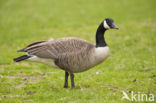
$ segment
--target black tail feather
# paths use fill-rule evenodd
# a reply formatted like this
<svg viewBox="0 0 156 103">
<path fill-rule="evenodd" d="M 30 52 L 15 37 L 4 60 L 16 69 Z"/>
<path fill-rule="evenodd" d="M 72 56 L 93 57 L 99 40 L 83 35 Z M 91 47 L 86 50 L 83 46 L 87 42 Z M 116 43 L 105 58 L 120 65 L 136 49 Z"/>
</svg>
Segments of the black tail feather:
<svg viewBox="0 0 156 103">
<path fill-rule="evenodd" d="M 29 58 L 32 56 L 27 55 L 23 55 L 19 57 L 12 59 L 16 62 L 19 62 Z"/>
</svg>

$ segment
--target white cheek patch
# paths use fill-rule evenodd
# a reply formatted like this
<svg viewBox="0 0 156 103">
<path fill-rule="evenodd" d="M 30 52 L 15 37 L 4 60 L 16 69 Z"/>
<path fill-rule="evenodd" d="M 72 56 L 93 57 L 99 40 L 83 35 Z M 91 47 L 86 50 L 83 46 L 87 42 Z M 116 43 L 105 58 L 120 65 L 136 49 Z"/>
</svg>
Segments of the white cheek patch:
<svg viewBox="0 0 156 103">
<path fill-rule="evenodd" d="M 110 28 L 107 23 L 105 19 L 105 21 L 103 23 L 104 28 L 109 29 Z"/>
</svg>

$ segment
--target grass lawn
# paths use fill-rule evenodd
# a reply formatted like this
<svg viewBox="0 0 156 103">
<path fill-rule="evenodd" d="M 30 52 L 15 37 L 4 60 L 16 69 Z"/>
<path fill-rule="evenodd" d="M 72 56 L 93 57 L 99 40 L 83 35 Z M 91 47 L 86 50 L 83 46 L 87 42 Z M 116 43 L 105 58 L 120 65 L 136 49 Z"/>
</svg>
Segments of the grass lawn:
<svg viewBox="0 0 156 103">
<path fill-rule="evenodd" d="M 0 103 L 74 103 L 129 103 L 130 101 L 125 99 L 121 101 L 122 95 L 123 97 L 122 91 L 126 92 L 130 98 L 132 92 L 149 95 L 152 94 L 156 96 L 156 9 L 156 0 L 67 0 L 0 0 Z M 26 62 L 17 63 L 13 62 L 13 58 L 21 55 L 24 53 L 17 53 L 16 50 L 20 49 L 32 42 L 42 40 L 46 40 L 50 38 L 74 37 L 78 37 L 89 41 L 95 43 L 95 33 L 98 26 L 103 19 L 109 16 L 115 20 L 115 24 L 121 29 L 117 30 L 111 30 L 107 31 L 105 37 L 110 49 L 110 57 L 104 62 L 86 72 L 75 74 L 76 89 L 63 89 L 64 79 L 64 71 L 58 69 L 54 69 L 43 64 Z M 150 101 L 134 101 L 140 103 L 146 103 Z"/>
</svg>

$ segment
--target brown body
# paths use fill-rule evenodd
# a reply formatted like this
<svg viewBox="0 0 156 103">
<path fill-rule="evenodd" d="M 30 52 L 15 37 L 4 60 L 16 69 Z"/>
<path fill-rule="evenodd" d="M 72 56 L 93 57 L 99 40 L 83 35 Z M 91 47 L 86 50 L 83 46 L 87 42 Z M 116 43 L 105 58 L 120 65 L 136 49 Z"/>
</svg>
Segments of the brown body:
<svg viewBox="0 0 156 103">
<path fill-rule="evenodd" d="M 96 65 L 100 63 L 105 59 L 106 59 L 108 55 L 108 51 L 106 55 L 105 51 L 102 56 L 104 57 L 100 59 L 97 54 L 96 51 L 95 45 L 87 41 L 81 39 L 75 38 L 71 38 L 71 37 L 69 38 L 65 38 L 53 40 L 48 41 L 36 42 L 29 45 L 25 48 L 18 51 L 24 51 L 31 55 L 32 57 L 27 60 L 31 61 L 40 62 L 46 64 L 50 66 L 56 67 L 56 66 L 68 72 L 72 73 L 76 73 L 85 71 Z M 49 61 L 50 60 L 52 61 Z M 53 64 L 55 65 L 52 65 Z"/>
</svg>

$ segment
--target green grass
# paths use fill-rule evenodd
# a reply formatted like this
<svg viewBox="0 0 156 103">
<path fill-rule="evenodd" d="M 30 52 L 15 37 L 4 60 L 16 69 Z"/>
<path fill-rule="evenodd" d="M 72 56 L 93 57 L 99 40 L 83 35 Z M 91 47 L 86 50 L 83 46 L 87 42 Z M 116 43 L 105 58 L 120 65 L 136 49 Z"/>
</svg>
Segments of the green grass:
<svg viewBox="0 0 156 103">
<path fill-rule="evenodd" d="M 129 100 L 121 100 L 122 96 L 123 96 L 122 91 L 128 92 L 131 91 L 144 93 L 148 94 L 153 93 L 156 97 L 156 23 L 156 0 L 77 0 L 24 0 L 0 0 L 0 103 L 61 103 L 59 102 L 67 103 L 129 103 Z M 24 54 L 15 51 L 24 47 L 30 43 L 35 41 L 44 40 L 51 38 L 74 37 L 79 37 L 91 42 L 95 42 L 95 34 L 98 24 L 107 17 L 112 17 L 115 21 L 116 25 L 120 28 L 118 31 L 110 30 L 106 32 L 106 41 L 110 48 L 110 57 L 103 63 L 83 73 L 75 74 L 76 89 L 62 89 L 64 81 L 64 71 L 56 69 L 37 63 L 23 62 L 19 63 L 15 63 L 11 60 L 15 57 Z M 99 75 L 95 73 L 99 71 Z"/>
</svg>

